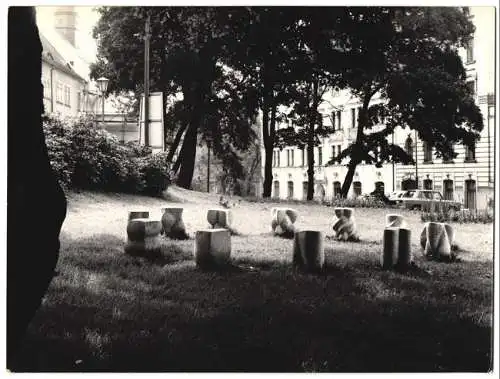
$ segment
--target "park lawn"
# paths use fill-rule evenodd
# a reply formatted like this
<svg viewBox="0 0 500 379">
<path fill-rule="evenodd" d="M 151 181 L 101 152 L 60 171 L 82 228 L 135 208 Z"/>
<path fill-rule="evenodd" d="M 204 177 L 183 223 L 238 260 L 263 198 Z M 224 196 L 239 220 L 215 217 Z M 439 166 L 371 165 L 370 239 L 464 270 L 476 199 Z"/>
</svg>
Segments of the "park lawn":
<svg viewBox="0 0 500 379">
<path fill-rule="evenodd" d="M 492 357 L 493 224 L 454 224 L 461 261 L 449 264 L 426 261 L 422 258 L 418 241 L 423 224 L 417 212 L 397 211 L 406 217 L 412 232 L 412 246 L 417 267 L 405 274 L 383 271 L 379 266 L 384 217 L 394 209 L 355 209 L 355 216 L 361 238 L 359 243 L 336 242 L 332 238 L 333 208 L 322 205 L 292 204 L 299 212 L 298 227 L 325 231 L 327 270 L 321 275 L 309 275 L 297 272 L 291 267 L 292 241 L 272 236 L 270 232 L 270 208 L 283 203 L 234 201 L 234 227 L 239 234 L 231 238 L 234 269 L 218 272 L 203 272 L 196 268 L 192 259 L 193 241 L 163 241 L 164 258 L 153 261 L 127 256 L 123 252 L 128 211 L 146 209 L 158 217 L 162 206 L 180 205 L 184 207 L 184 220 L 189 233 L 207 227 L 206 210 L 218 206 L 218 196 L 171 188 L 166 200 L 118 194 L 70 193 L 68 212 L 61 234 L 61 253 L 55 277 L 40 309 L 30 327 L 19 367 L 20 371 L 233 371 L 273 372 L 308 371 L 343 372 L 403 372 L 452 371 L 485 372 L 490 369 Z"/>
</svg>

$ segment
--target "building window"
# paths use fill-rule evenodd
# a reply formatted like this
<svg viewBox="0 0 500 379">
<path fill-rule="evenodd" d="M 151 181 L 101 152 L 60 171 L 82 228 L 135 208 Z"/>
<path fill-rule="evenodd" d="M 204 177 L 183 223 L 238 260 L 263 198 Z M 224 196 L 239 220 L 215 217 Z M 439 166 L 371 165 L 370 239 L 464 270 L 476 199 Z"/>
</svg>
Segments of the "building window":
<svg viewBox="0 0 500 379">
<path fill-rule="evenodd" d="M 63 102 L 63 84 L 60 82 L 58 82 L 56 88 L 56 102 L 62 104 Z"/>
<path fill-rule="evenodd" d="M 50 82 L 48 78 L 42 77 L 43 91 L 43 95 L 45 99 L 51 99 L 51 93 Z"/>
<path fill-rule="evenodd" d="M 354 194 L 356 197 L 361 195 L 362 193 L 362 186 L 360 181 L 356 181 L 354 182 L 353 183 L 353 190 Z"/>
<path fill-rule="evenodd" d="M 336 156 L 336 148 L 333 144 L 331 147 L 331 160 L 333 160 Z"/>
<path fill-rule="evenodd" d="M 340 155 L 342 151 L 342 149 L 341 145 L 336 146 L 338 147 L 338 151 L 337 156 L 341 156 Z"/>
<path fill-rule="evenodd" d="M 466 64 L 469 64 L 474 62 L 474 41 L 472 37 L 466 44 Z"/>
<path fill-rule="evenodd" d="M 276 167 L 280 167 L 280 151 L 278 150 L 274 150 L 273 157 L 273 166 Z"/>
<path fill-rule="evenodd" d="M 322 146 L 318 146 L 318 166 L 321 166 L 322 164 Z"/>
<path fill-rule="evenodd" d="M 454 198 L 454 191 L 453 180 L 449 179 L 445 179 L 443 182 L 443 188 L 444 186 L 443 195 L 445 200 L 453 200 Z"/>
<path fill-rule="evenodd" d="M 307 181 L 303 181 L 303 183 L 302 190 L 303 188 L 302 196 L 303 200 L 307 200 L 308 183 Z"/>
<path fill-rule="evenodd" d="M 453 158 L 450 156 L 451 157 L 445 156 L 443 156 L 443 163 L 453 163 Z M 449 143 L 448 145 L 450 149 L 453 149 L 453 143 Z"/>
<path fill-rule="evenodd" d="M 432 163 L 432 148 L 431 144 L 426 141 L 423 142 L 424 158 L 424 163 Z"/>
<path fill-rule="evenodd" d="M 475 144 L 471 144 L 473 145 L 465 145 L 465 162 L 476 162 L 475 153 Z"/>
<path fill-rule="evenodd" d="M 425 179 L 424 178 L 423 183 L 424 190 L 432 190 L 433 185 L 433 181 L 430 179 Z"/>
<path fill-rule="evenodd" d="M 352 128 L 355 128 L 356 126 L 356 108 L 351 108 L 351 124 Z"/>
<path fill-rule="evenodd" d="M 341 111 L 337 111 L 337 120 L 338 130 L 340 130 L 342 128 L 341 115 L 342 114 Z"/>
<path fill-rule="evenodd" d="M 465 181 L 465 186 L 464 207 L 467 209 L 473 210 L 476 209 L 476 181 L 472 179 L 470 179 Z"/>
<path fill-rule="evenodd" d="M 64 89 L 64 105 L 69 107 L 71 103 L 69 102 L 71 101 L 70 96 L 70 88 L 69 86 L 65 86 Z"/>
<path fill-rule="evenodd" d="M 470 92 L 471 95 L 475 100 L 476 96 L 476 83 L 473 79 L 472 81 L 467 81 L 466 84 Z"/>
<path fill-rule="evenodd" d="M 375 192 L 377 193 L 384 194 L 385 192 L 385 183 L 382 181 L 379 181 L 375 182 Z"/>
<path fill-rule="evenodd" d="M 81 92 L 77 92 L 77 110 L 79 113 L 82 109 L 82 96 Z"/>
<path fill-rule="evenodd" d="M 405 142 L 405 150 L 408 155 L 409 156 L 413 158 L 413 141 L 409 134 Z"/>
<path fill-rule="evenodd" d="M 336 112 L 332 112 L 331 116 L 332 130 L 334 133 L 336 129 Z"/>
<path fill-rule="evenodd" d="M 273 197 L 275 198 L 279 198 L 280 194 L 280 188 L 279 181 L 274 181 L 274 190 Z"/>
<path fill-rule="evenodd" d="M 294 185 L 293 186 L 293 181 L 288 181 L 288 191 L 287 198 L 289 199 L 293 199 L 294 197 L 293 189 Z"/>
<path fill-rule="evenodd" d="M 334 183 L 333 181 L 333 194 L 334 198 L 340 197 L 341 195 L 341 183 L 339 181 L 335 181 Z"/>
<path fill-rule="evenodd" d="M 292 149 L 287 149 L 287 166 L 290 167 L 290 166 L 293 167 L 294 165 L 294 150 Z"/>
</svg>

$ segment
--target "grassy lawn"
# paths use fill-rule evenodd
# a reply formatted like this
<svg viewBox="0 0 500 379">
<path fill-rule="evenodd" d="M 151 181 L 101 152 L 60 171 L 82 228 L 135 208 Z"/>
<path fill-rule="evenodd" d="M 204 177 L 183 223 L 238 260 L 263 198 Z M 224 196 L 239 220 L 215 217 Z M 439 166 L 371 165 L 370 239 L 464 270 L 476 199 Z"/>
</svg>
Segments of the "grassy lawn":
<svg viewBox="0 0 500 379">
<path fill-rule="evenodd" d="M 145 209 L 159 216 L 161 206 L 178 204 L 184 207 L 184 221 L 191 236 L 198 229 L 207 227 L 206 209 L 218 206 L 218 197 L 171 188 L 167 200 L 112 194 L 68 193 L 69 211 L 61 234 L 61 254 L 58 266 L 59 275 L 54 278 L 43 304 L 30 327 L 19 369 L 29 371 L 281 371 L 369 372 L 454 371 L 485 372 L 490 368 L 492 358 L 493 224 L 455 224 L 461 261 L 449 264 L 429 262 L 422 259 L 418 241 L 423 224 L 418 213 L 397 211 L 405 216 L 412 230 L 413 251 L 417 268 L 406 274 L 382 271 L 379 262 L 385 215 L 395 211 L 390 209 L 355 209 L 355 216 L 362 241 L 358 243 L 343 243 L 327 238 L 325 245 L 328 269 L 322 275 L 305 275 L 292 269 L 292 241 L 272 236 L 270 232 L 270 209 L 277 204 L 241 202 L 233 209 L 235 228 L 240 234 L 232 237 L 232 258 L 239 269 L 222 272 L 201 272 L 192 261 L 193 241 L 164 241 L 164 259 L 152 262 L 123 255 L 128 210 Z M 333 208 L 319 205 L 293 204 L 299 212 L 298 226 L 316 229 L 332 236 Z"/>
</svg>

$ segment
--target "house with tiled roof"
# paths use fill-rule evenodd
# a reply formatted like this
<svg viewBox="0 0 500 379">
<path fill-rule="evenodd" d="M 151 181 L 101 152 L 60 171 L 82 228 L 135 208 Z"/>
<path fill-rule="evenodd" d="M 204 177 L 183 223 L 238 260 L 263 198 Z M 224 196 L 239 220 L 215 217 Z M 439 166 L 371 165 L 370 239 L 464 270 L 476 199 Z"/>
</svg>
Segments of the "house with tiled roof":
<svg viewBox="0 0 500 379">
<path fill-rule="evenodd" d="M 43 49 L 42 56 L 42 83 L 44 87 L 44 104 L 45 112 L 73 117 L 85 113 L 97 114 L 101 108 L 99 92 L 89 76 L 90 68 L 90 62 L 82 57 L 75 43 L 76 19 L 74 7 L 58 7 L 55 13 L 55 26 L 49 26 L 38 23 L 40 37 Z"/>
</svg>

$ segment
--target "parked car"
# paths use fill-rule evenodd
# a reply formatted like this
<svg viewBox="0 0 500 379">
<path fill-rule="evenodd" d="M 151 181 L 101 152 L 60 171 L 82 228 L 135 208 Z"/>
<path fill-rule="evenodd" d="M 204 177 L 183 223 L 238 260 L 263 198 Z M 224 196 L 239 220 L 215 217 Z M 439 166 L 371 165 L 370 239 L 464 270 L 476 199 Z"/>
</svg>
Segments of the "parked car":
<svg viewBox="0 0 500 379">
<path fill-rule="evenodd" d="M 389 203 L 392 204 L 397 204 L 401 203 L 402 200 L 401 199 L 404 194 L 408 192 L 409 191 L 402 190 L 404 191 L 395 191 L 390 193 L 388 197 Z"/>
<path fill-rule="evenodd" d="M 445 200 L 442 195 L 439 191 L 431 190 L 409 190 L 400 197 L 402 206 L 407 209 L 416 210 L 429 209 L 432 202 L 433 203 L 439 203 L 439 205 L 456 210 L 460 210 L 462 206 L 462 203 L 450 200 Z"/>
</svg>

